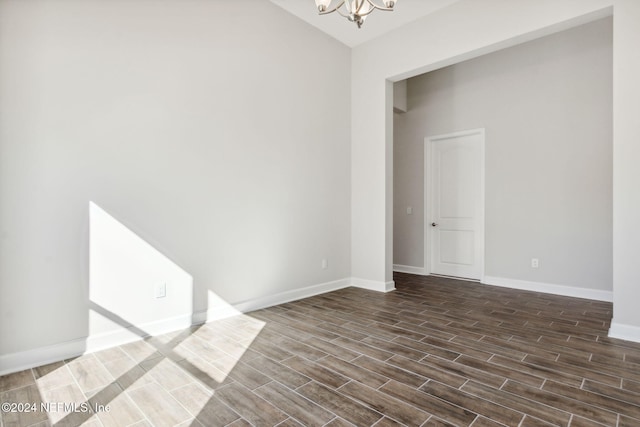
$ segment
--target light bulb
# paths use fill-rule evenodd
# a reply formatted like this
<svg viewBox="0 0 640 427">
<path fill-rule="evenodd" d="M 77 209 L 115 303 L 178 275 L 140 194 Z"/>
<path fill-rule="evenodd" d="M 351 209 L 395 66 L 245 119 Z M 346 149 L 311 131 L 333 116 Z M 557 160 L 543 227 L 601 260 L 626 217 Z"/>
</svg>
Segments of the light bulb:
<svg viewBox="0 0 640 427">
<path fill-rule="evenodd" d="M 315 0 L 315 2 L 319 12 L 323 12 L 327 10 L 328 9 L 331 2 L 331 0 Z"/>
</svg>

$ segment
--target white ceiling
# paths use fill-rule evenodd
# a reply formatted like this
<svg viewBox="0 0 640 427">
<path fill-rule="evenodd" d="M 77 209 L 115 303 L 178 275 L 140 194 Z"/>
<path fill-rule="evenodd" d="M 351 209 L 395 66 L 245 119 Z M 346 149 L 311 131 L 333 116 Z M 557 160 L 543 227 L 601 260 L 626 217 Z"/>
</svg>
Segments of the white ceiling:
<svg viewBox="0 0 640 427">
<path fill-rule="evenodd" d="M 328 15 L 320 16 L 317 11 L 314 0 L 270 0 L 275 4 L 340 41 L 348 46 L 353 47 L 382 35 L 390 31 L 414 20 L 427 15 L 460 0 L 398 0 L 393 12 L 374 11 L 366 20 L 361 29 L 358 29 L 356 24 L 349 21 L 336 12 Z M 381 5 L 383 0 L 374 0 L 377 4 Z M 333 0 L 332 5 L 337 4 L 337 0 Z"/>
</svg>

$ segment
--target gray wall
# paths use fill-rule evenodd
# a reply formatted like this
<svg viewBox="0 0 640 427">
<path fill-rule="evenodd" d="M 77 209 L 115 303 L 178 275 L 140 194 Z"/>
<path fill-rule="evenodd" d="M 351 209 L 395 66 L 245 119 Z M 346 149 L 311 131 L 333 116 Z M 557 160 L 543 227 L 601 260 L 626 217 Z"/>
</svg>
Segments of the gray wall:
<svg viewBox="0 0 640 427">
<path fill-rule="evenodd" d="M 89 333 L 90 201 L 109 215 L 103 222 L 133 243 L 111 242 L 118 256 L 134 247 L 145 248 L 133 235 L 150 244 L 145 263 L 166 256 L 166 271 L 185 279 L 182 287 L 169 282 L 168 298 L 190 299 L 189 310 L 202 311 L 216 298 L 232 304 L 345 278 L 350 276 L 350 49 L 267 1 L 149 0 L 1 0 L 0 5 L 0 319 L 0 354 L 14 353 L 86 337 Z M 117 314 L 153 305 L 152 281 L 172 279 L 147 275 L 149 282 L 130 281 L 142 289 L 132 289 L 126 282 L 102 277 L 106 294 L 118 297 L 108 309 Z M 147 321 L 161 320 L 171 312 L 167 307 L 156 310 Z M 321 259 L 329 260 L 328 269 L 321 269 Z M 143 274 L 137 262 L 132 273 Z M 117 223 L 129 229 L 133 234 L 118 229 Z M 115 237 L 104 231 L 96 236 Z"/>
<path fill-rule="evenodd" d="M 418 267 L 424 266 L 423 149 L 425 137 L 481 127 L 486 128 L 486 251 L 485 274 L 489 276 L 610 291 L 612 287 L 612 19 L 608 18 L 413 78 L 408 81 L 408 113 L 394 115 L 394 264 Z M 531 269 L 530 260 L 534 257 L 541 261 L 538 269 Z M 413 215 L 406 215 L 407 206 L 413 206 Z"/>
</svg>

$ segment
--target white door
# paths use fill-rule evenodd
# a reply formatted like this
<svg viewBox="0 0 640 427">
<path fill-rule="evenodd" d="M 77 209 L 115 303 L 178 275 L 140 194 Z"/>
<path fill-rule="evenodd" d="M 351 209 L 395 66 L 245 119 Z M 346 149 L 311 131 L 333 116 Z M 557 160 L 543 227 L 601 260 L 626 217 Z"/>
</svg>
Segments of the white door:
<svg viewBox="0 0 640 427">
<path fill-rule="evenodd" d="M 484 129 L 480 129 L 426 138 L 425 143 L 425 204 L 426 219 L 425 230 L 425 263 L 429 273 L 481 280 L 484 273 Z"/>
</svg>

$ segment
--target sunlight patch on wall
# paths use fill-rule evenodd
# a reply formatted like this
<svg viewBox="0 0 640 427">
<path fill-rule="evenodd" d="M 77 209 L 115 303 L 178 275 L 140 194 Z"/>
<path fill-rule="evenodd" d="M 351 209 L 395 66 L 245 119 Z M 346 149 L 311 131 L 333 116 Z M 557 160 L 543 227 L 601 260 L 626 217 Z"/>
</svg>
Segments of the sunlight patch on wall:
<svg viewBox="0 0 640 427">
<path fill-rule="evenodd" d="M 166 332 L 168 323 L 175 329 L 188 327 L 191 323 L 193 288 L 193 280 L 192 276 L 113 217 L 95 203 L 90 202 L 90 281 L 89 298 L 92 305 L 89 316 L 89 337 L 93 337 L 118 331 L 123 337 L 139 338 L 137 333 L 122 323 L 121 319 L 125 319 L 128 324 L 143 329 L 150 334 Z"/>
<path fill-rule="evenodd" d="M 208 289 L 207 298 L 207 305 L 208 309 L 206 315 L 206 320 L 207 322 L 226 318 L 239 315 L 242 313 L 230 304 L 229 304 L 215 293 Z"/>
</svg>

